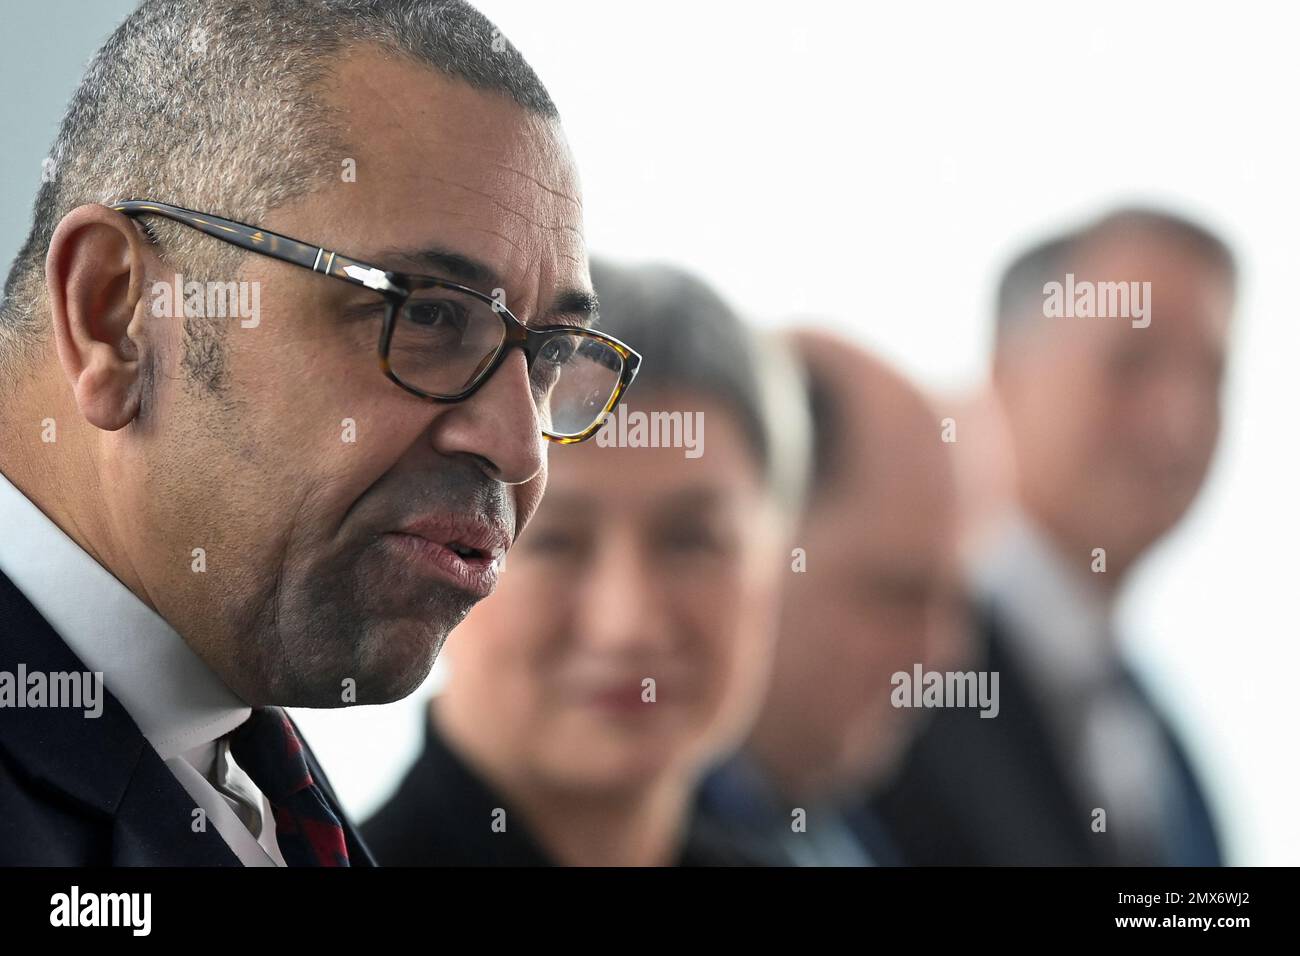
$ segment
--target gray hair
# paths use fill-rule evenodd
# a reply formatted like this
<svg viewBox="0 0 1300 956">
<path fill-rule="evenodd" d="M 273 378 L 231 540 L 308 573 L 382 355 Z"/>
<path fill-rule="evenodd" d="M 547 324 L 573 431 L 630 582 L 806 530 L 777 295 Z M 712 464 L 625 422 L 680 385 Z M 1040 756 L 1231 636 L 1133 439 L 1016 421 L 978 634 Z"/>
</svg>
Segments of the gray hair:
<svg viewBox="0 0 1300 956">
<path fill-rule="evenodd" d="M 44 259 L 57 223 L 77 205 L 143 198 L 165 201 L 254 224 L 272 210 L 313 191 L 338 174 L 348 148 L 315 90 L 338 58 L 356 44 L 376 44 L 487 92 L 503 94 L 533 113 L 555 119 L 557 109 L 530 66 L 485 17 L 462 0 L 143 0 L 95 54 L 65 113 L 51 153 L 53 176 L 41 186 L 35 204 L 33 226 L 9 273 L 0 310 L 0 359 L 22 352 L 43 338 Z M 180 271 L 200 275 L 233 274 L 246 253 L 173 223 L 152 220 L 150 231 Z M 187 321 L 186 368 L 206 365 L 202 340 L 208 330 Z"/>
<path fill-rule="evenodd" d="M 1157 234 L 1177 242 L 1219 272 L 1230 286 L 1236 288 L 1237 267 L 1234 255 L 1225 241 L 1205 227 L 1177 214 L 1143 207 L 1122 207 L 1080 227 L 1042 240 L 1021 253 L 1005 269 L 999 284 L 996 306 L 996 337 L 999 347 L 1025 325 L 1025 319 L 1034 314 L 1041 315 L 1044 284 L 1061 279 L 1084 250 L 1093 243 L 1133 233 Z"/>
<path fill-rule="evenodd" d="M 798 512 L 806 492 L 811 444 L 811 424 L 798 367 L 784 345 L 751 329 L 715 291 L 688 272 L 665 265 L 626 266 L 593 256 L 590 271 L 600 306 L 600 328 L 626 341 L 643 355 L 641 370 L 630 394 L 633 403 L 642 394 L 685 389 L 714 398 L 734 413 L 766 481 L 788 513 Z"/>
</svg>

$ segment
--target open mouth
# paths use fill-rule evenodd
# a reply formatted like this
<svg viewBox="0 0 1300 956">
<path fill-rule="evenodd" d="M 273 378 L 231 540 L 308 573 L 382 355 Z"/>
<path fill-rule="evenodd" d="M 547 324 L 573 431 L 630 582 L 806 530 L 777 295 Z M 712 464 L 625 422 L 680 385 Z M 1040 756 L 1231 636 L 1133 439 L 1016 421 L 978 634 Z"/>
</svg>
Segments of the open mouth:
<svg viewBox="0 0 1300 956">
<path fill-rule="evenodd" d="M 494 591 L 499 577 L 500 563 L 496 557 L 482 550 L 457 542 L 441 543 L 416 535 L 401 532 L 384 535 L 397 554 L 421 573 L 480 599 L 487 597 Z"/>
<path fill-rule="evenodd" d="M 486 559 L 487 555 L 481 550 L 457 541 L 452 541 L 445 546 L 454 553 L 467 560 Z"/>
<path fill-rule="evenodd" d="M 489 595 L 496 587 L 503 558 L 510 541 L 504 530 L 486 522 L 460 518 L 456 516 L 429 516 L 383 536 L 396 554 L 419 572 L 481 599 Z"/>
</svg>

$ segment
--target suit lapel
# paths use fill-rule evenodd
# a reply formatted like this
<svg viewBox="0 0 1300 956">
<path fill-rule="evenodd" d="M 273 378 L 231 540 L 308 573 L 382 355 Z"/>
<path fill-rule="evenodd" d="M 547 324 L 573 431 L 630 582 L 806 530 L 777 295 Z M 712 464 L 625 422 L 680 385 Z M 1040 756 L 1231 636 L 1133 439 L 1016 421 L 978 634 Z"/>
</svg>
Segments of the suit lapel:
<svg viewBox="0 0 1300 956">
<path fill-rule="evenodd" d="M 1189 757 L 1172 725 L 1166 720 L 1162 711 L 1137 675 L 1125 665 L 1121 671 L 1124 680 L 1155 722 L 1172 758 L 1176 806 L 1168 808 L 1166 815 L 1175 821 L 1166 834 L 1165 851 L 1169 855 L 1168 864 L 1178 866 L 1223 866 L 1223 859 L 1213 815 Z"/>
<path fill-rule="evenodd" d="M 89 818 L 102 820 L 111 841 L 112 863 L 127 865 L 241 865 L 213 827 L 195 833 L 192 827 L 194 803 L 115 697 L 106 688 L 102 689 L 102 714 L 90 719 L 80 710 L 62 707 L 12 708 L 5 713 L 0 746 L 28 777 L 64 794 Z M 86 672 L 87 668 L 6 576 L 0 573 L 0 670 L 16 673 L 21 663 L 28 673 Z"/>
<path fill-rule="evenodd" d="M 988 730 L 990 770 L 999 770 L 985 776 L 1000 792 L 988 806 L 1005 808 L 1003 824 L 1017 830 L 1016 839 L 1032 846 L 1033 857 L 1084 863 L 1095 862 L 1096 848 L 1087 843 L 1088 819 L 1086 809 L 1078 806 L 1049 730 L 1047 717 L 1022 674 L 1018 663 L 1009 654 L 998 623 L 988 620 L 988 669 L 999 673 L 1000 714 L 995 720 L 977 720 L 978 714 L 963 714 L 970 723 L 1002 724 L 997 728 Z"/>
</svg>

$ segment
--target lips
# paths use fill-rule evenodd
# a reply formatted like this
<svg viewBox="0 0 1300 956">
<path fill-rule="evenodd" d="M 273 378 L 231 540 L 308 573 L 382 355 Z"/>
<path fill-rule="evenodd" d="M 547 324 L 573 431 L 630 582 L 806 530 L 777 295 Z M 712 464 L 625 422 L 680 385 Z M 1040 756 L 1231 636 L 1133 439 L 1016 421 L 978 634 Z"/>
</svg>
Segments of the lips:
<svg viewBox="0 0 1300 956">
<path fill-rule="evenodd" d="M 593 705 L 607 712 L 621 714 L 650 714 L 654 706 L 643 699 L 643 686 L 641 680 L 635 680 L 609 685 L 593 692 L 589 699 Z"/>
<path fill-rule="evenodd" d="M 479 599 L 485 598 L 494 591 L 499 578 L 501 562 L 509 546 L 510 537 L 504 529 L 484 521 L 454 516 L 429 516 L 410 522 L 396 531 L 385 534 L 384 539 L 397 555 L 410 563 L 423 573 L 440 580 Z"/>
</svg>

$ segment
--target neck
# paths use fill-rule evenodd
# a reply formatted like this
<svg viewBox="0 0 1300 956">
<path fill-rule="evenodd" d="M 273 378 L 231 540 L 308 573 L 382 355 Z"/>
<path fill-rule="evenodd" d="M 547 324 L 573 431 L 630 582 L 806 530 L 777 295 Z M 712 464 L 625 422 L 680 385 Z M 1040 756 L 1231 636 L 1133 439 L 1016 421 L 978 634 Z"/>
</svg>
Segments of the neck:
<svg viewBox="0 0 1300 956">
<path fill-rule="evenodd" d="M 114 545 L 92 449 L 88 443 L 95 440 L 94 429 L 83 421 L 62 388 L 50 387 L 48 381 L 38 378 L 19 389 L 8 387 L 0 401 L 0 429 L 9 439 L 0 448 L 0 472 L 84 551 L 152 607 L 130 566 Z"/>
<path fill-rule="evenodd" d="M 599 789 L 552 785 L 527 770 L 527 759 L 482 737 L 488 722 L 460 717 L 458 708 L 445 706 L 451 700 L 443 700 L 431 709 L 436 726 L 493 786 L 502 793 L 527 821 L 529 832 L 552 860 L 564 866 L 667 866 L 677 862 L 689 820 L 694 786 L 689 774 L 675 768 L 636 786 Z"/>
<path fill-rule="evenodd" d="M 1091 557 L 1094 549 L 1105 546 L 1094 541 L 1080 541 L 1067 529 L 1040 510 L 1026 507 L 1025 512 L 1059 556 L 1077 555 L 1081 557 L 1078 561 L 1064 560 L 1061 564 L 1071 570 L 1072 575 L 1086 591 L 1098 594 L 1107 605 L 1113 604 L 1133 563 L 1131 558 L 1113 547 L 1105 548 L 1105 572 L 1090 573 L 1088 560 L 1096 561 L 1097 557 Z"/>
<path fill-rule="evenodd" d="M 620 792 L 595 792 L 579 790 L 521 791 L 519 803 L 541 845 L 559 864 L 573 866 L 672 866 L 679 857 L 690 810 L 690 787 L 664 778 L 644 786 Z"/>
</svg>

